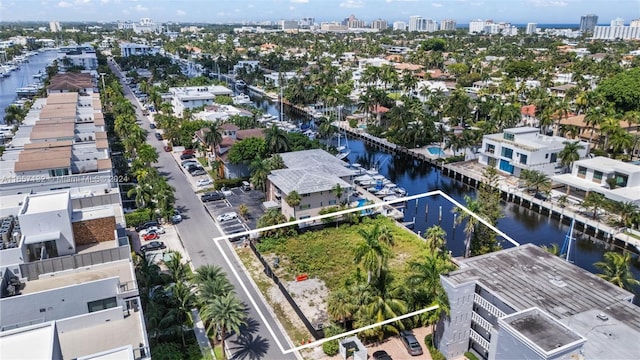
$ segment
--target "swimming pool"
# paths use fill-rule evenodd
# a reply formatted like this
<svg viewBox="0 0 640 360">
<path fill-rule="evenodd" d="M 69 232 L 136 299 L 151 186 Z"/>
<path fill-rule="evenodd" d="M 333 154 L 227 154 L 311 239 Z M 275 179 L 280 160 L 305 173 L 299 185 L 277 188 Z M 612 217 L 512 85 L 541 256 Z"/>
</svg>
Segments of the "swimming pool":
<svg viewBox="0 0 640 360">
<path fill-rule="evenodd" d="M 446 155 L 444 151 L 439 147 L 428 147 L 427 150 L 428 150 L 430 154 L 438 156 L 444 156 Z"/>
</svg>

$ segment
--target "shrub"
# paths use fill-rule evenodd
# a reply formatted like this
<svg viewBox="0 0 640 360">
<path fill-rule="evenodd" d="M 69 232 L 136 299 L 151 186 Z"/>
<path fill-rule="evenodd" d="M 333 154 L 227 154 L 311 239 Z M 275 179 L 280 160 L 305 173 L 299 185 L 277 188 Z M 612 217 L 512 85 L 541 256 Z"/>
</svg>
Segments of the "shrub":
<svg viewBox="0 0 640 360">
<path fill-rule="evenodd" d="M 350 128 L 356 128 L 358 125 L 358 120 L 356 119 L 349 119 L 349 124 Z"/>
<path fill-rule="evenodd" d="M 465 352 L 464 355 L 467 359 L 472 360 L 479 360 L 477 356 L 474 354 L 470 352 Z"/>
<path fill-rule="evenodd" d="M 433 341 L 432 338 L 433 334 L 429 334 L 425 336 L 424 341 L 425 344 L 431 355 L 432 360 L 446 360 L 446 357 L 436 348 L 432 346 Z"/>
<path fill-rule="evenodd" d="M 125 221 L 127 226 L 131 227 L 135 227 L 144 223 L 151 220 L 152 213 L 151 209 L 139 209 L 132 213 L 125 214 Z"/>
<path fill-rule="evenodd" d="M 215 181 L 215 189 L 219 191 L 223 187 L 231 188 L 238 187 L 242 184 L 242 182 L 248 180 L 244 178 L 235 178 L 233 179 L 219 179 Z"/>
<path fill-rule="evenodd" d="M 339 351 L 339 343 L 337 339 L 331 341 L 325 342 L 322 347 L 326 355 L 331 356 L 337 355 Z M 333 323 L 328 326 L 324 328 L 324 333 L 325 337 L 330 337 L 342 333 L 343 329 Z"/>
</svg>

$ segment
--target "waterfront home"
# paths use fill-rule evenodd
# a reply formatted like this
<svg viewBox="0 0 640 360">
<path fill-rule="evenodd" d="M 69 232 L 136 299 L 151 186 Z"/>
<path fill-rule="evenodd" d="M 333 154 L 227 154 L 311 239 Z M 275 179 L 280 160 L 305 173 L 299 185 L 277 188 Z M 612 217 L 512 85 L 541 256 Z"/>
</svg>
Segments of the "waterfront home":
<svg viewBox="0 0 640 360">
<path fill-rule="evenodd" d="M 637 359 L 640 348 L 637 341 L 640 334 L 640 309 L 632 303 L 634 294 L 602 279 L 557 256 L 552 255 L 533 243 L 466 259 L 456 260 L 460 268 L 441 277 L 441 282 L 446 292 L 450 306 L 450 314 L 441 318 L 434 332 L 435 345 L 447 359 L 461 358 L 468 350 L 483 359 L 513 359 L 517 358 L 538 359 Z"/>
<path fill-rule="evenodd" d="M 160 46 L 151 46 L 142 44 L 132 43 L 120 43 L 121 57 L 138 56 L 151 56 L 165 53 Z"/>
<path fill-rule="evenodd" d="M 479 163 L 485 165 L 494 166 L 502 172 L 519 177 L 523 169 L 539 171 L 549 176 L 561 171 L 562 168 L 558 154 L 569 140 L 563 137 L 542 135 L 536 127 L 520 127 L 507 129 L 500 133 L 484 135 L 480 152 Z M 590 150 L 587 142 L 581 142 L 584 148 L 578 151 L 580 158 L 585 158 Z"/>
<path fill-rule="evenodd" d="M 98 67 L 98 62 L 95 50 L 93 46 L 89 44 L 82 45 L 61 47 L 58 52 L 58 68 L 63 71 L 70 67 L 80 67 L 85 70 L 96 70 Z"/>
<path fill-rule="evenodd" d="M 63 74 L 57 74 L 50 79 L 50 83 L 46 90 L 48 94 L 58 93 L 75 92 L 83 94 L 89 94 L 95 92 L 97 83 L 90 73 L 65 73 Z"/>
<path fill-rule="evenodd" d="M 640 206 L 640 166 L 605 157 L 595 157 L 595 158 L 580 160 L 573 163 L 572 172 L 568 174 L 555 175 L 552 179 L 553 181 L 567 186 L 567 192 L 572 191 L 576 191 L 585 195 L 589 192 L 594 191 L 602 194 L 607 198 L 614 201 L 627 202 L 633 202 Z"/>
<path fill-rule="evenodd" d="M 203 106 L 212 105 L 216 96 L 224 95 L 229 96 L 233 95 L 233 91 L 223 86 L 214 85 L 210 86 L 173 87 L 169 88 L 169 92 L 166 96 L 171 102 L 175 116 L 181 117 L 185 109 L 192 109 Z"/>
<path fill-rule="evenodd" d="M 567 127 L 573 127 L 577 128 L 577 138 L 582 140 L 600 144 L 604 142 L 605 136 L 601 135 L 600 126 L 597 124 L 593 127 L 585 122 L 585 114 L 580 114 L 578 115 L 571 115 L 567 117 L 563 117 L 559 122 L 560 128 Z M 623 130 L 632 134 L 640 134 L 640 123 L 633 123 L 626 120 L 620 120 L 618 123 Z M 640 149 L 635 149 L 634 157 L 640 155 Z"/>
<path fill-rule="evenodd" d="M 280 154 L 287 168 L 272 171 L 268 177 L 265 208 L 280 208 L 282 213 L 287 218 L 304 219 L 319 215 L 320 209 L 338 205 L 347 200 L 349 193 L 353 190 L 352 179 L 357 174 L 356 170 L 345 167 L 345 163 L 322 149 L 308 150 L 284 153 Z M 294 191 L 297 192 L 301 199 L 300 203 L 294 207 L 286 203 L 286 197 Z M 344 190 L 339 198 L 332 190 L 337 184 Z"/>
</svg>

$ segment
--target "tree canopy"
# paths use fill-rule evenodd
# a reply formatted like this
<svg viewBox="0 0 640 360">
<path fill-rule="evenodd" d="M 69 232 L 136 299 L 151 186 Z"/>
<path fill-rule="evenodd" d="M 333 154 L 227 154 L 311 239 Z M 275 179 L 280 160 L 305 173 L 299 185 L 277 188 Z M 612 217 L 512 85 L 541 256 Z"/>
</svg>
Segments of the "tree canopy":
<svg viewBox="0 0 640 360">
<path fill-rule="evenodd" d="M 598 86 L 597 90 L 607 100 L 613 103 L 616 109 L 622 112 L 631 111 L 636 111 L 640 110 L 640 68 L 636 68 L 618 74 L 602 81 Z"/>
<path fill-rule="evenodd" d="M 251 138 L 244 139 L 234 144 L 229 151 L 229 161 L 233 164 L 248 163 L 257 158 L 263 158 L 266 154 L 266 143 L 264 139 L 255 137 L 249 137 Z"/>
</svg>

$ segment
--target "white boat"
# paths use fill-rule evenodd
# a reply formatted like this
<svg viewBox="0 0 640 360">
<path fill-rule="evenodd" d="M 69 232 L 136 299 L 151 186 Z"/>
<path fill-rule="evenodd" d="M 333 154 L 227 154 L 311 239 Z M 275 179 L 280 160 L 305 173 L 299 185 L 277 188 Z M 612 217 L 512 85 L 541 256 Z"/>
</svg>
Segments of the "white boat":
<svg viewBox="0 0 640 360">
<path fill-rule="evenodd" d="M 394 195 L 396 195 L 395 191 L 392 189 L 385 187 L 384 188 L 374 193 L 377 197 L 384 197 Z"/>
<path fill-rule="evenodd" d="M 244 90 L 245 89 L 247 85 L 245 81 L 241 80 L 237 80 L 235 83 L 235 85 L 236 89 L 240 90 Z"/>
<path fill-rule="evenodd" d="M 384 201 L 391 201 L 399 199 L 399 197 L 395 195 L 388 195 L 390 196 L 386 196 L 381 199 Z"/>
<path fill-rule="evenodd" d="M 16 93 L 18 96 L 25 97 L 35 96 L 41 90 L 43 86 L 43 84 L 29 84 L 29 85 L 16 89 Z"/>
<path fill-rule="evenodd" d="M 400 196 L 406 196 L 407 194 L 407 190 L 401 187 L 396 187 L 395 190 L 396 194 Z"/>
<path fill-rule="evenodd" d="M 240 94 L 233 97 L 232 96 L 233 103 L 234 105 L 247 104 L 251 104 L 252 102 L 249 96 L 245 94 Z"/>
<path fill-rule="evenodd" d="M 278 119 L 277 118 L 277 117 L 273 115 L 269 114 L 263 114 L 258 120 L 258 122 L 263 123 L 270 123 Z"/>
<path fill-rule="evenodd" d="M 336 154 L 336 157 L 341 160 L 345 159 L 350 153 L 350 148 L 349 150 L 346 134 L 345 135 L 345 145 L 341 145 L 340 143 L 340 139 L 342 136 L 339 132 L 338 134 L 338 143 L 336 149 L 338 150 L 338 154 Z"/>
</svg>

